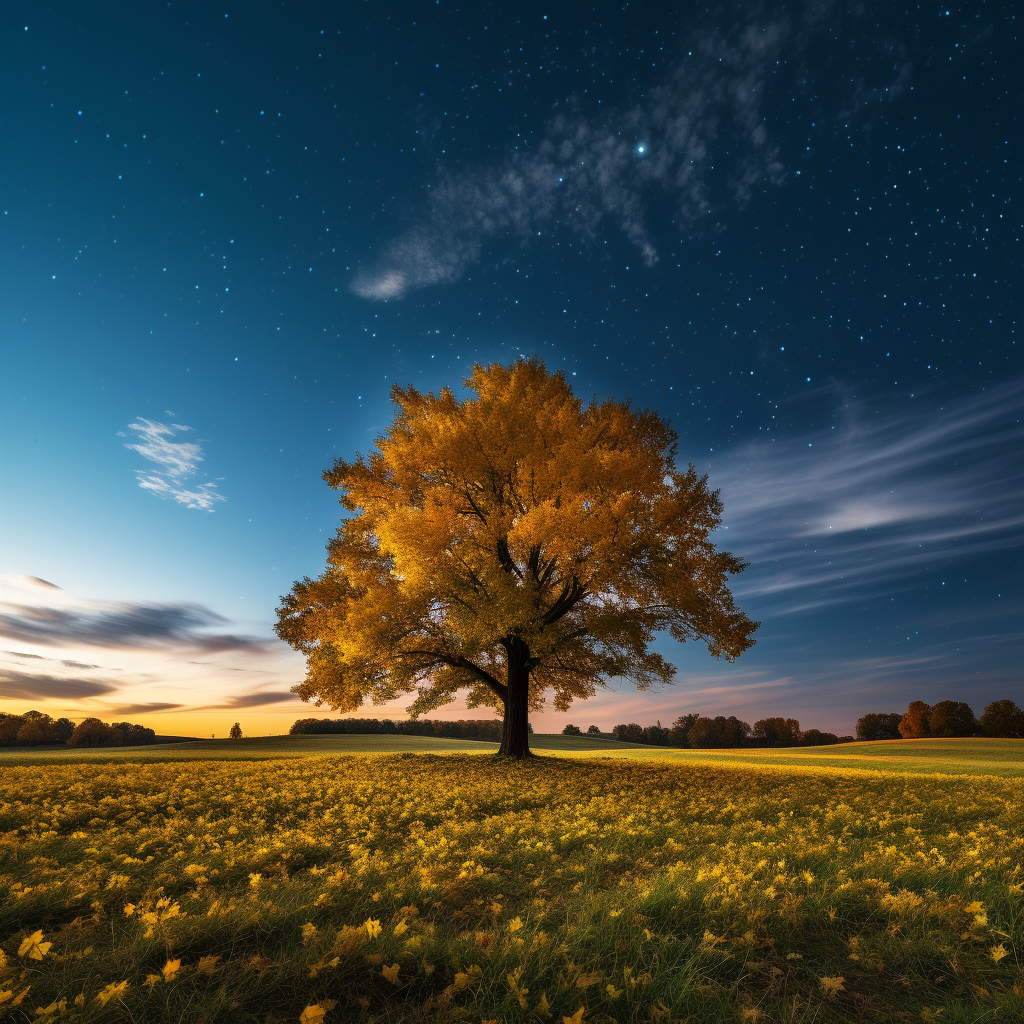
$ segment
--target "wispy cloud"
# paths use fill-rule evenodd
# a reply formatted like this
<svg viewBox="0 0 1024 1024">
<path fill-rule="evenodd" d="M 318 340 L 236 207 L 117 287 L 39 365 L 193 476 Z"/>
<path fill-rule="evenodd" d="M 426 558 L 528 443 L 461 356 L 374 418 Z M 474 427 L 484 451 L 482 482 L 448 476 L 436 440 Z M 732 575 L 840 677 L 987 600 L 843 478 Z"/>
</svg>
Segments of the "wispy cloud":
<svg viewBox="0 0 1024 1024">
<path fill-rule="evenodd" d="M 180 703 L 162 702 L 139 702 L 109 707 L 108 713 L 112 715 L 131 715 L 146 714 L 177 710 L 186 706 Z"/>
<path fill-rule="evenodd" d="M 289 691 L 258 691 L 250 693 L 235 695 L 228 698 L 222 703 L 207 705 L 193 709 L 198 711 L 211 710 L 228 710 L 258 707 L 287 702 L 298 702 L 296 695 Z"/>
<path fill-rule="evenodd" d="M 140 487 L 162 498 L 170 498 L 189 508 L 212 511 L 215 504 L 226 499 L 218 493 L 214 482 L 194 484 L 193 479 L 199 475 L 199 463 L 203 461 L 201 444 L 174 440 L 175 435 L 192 430 L 189 426 L 162 423 L 139 417 L 127 427 L 139 437 L 137 443 L 129 443 L 124 446 L 137 452 L 158 466 L 159 470 L 135 470 Z"/>
<path fill-rule="evenodd" d="M 77 645 L 122 650 L 198 651 L 209 654 L 232 652 L 259 654 L 267 652 L 270 641 L 257 637 L 215 631 L 228 620 L 198 603 L 152 604 L 77 599 L 56 588 L 51 593 L 36 587 L 19 586 L 19 577 L 3 577 L 0 581 L 0 637 L 44 647 L 60 647 Z M 72 659 L 43 659 L 57 661 L 72 668 L 93 668 L 98 667 Z M 39 654 L 7 652 L 18 658 L 41 659 Z"/>
<path fill-rule="evenodd" d="M 820 5 L 810 5 L 804 16 L 779 15 L 756 18 L 727 32 L 712 29 L 692 34 L 684 46 L 680 62 L 665 81 L 634 104 L 585 112 L 574 101 L 558 105 L 539 143 L 520 149 L 500 164 L 444 173 L 431 190 L 429 200 L 406 231 L 385 245 L 378 262 L 358 273 L 350 286 L 357 295 L 374 300 L 398 299 L 413 289 L 456 281 L 479 259 L 492 239 L 526 246 L 551 229 L 574 231 L 585 243 L 594 243 L 610 226 L 616 226 L 635 247 L 642 261 L 651 266 L 660 258 L 649 225 L 649 203 L 667 200 L 673 205 L 679 229 L 689 232 L 717 229 L 715 217 L 723 208 L 741 209 L 755 193 L 780 184 L 787 174 L 780 148 L 770 133 L 765 111 L 772 89 L 778 87 L 817 108 L 819 84 L 798 78 L 780 85 L 785 66 L 813 42 L 842 34 L 835 23 L 840 10 L 824 15 Z M 898 96 L 911 73 L 908 65 L 891 71 L 883 86 L 873 88 L 861 79 L 863 63 L 851 67 L 842 115 L 847 119 L 859 108 Z M 830 118 L 818 110 L 818 122 Z"/>
<path fill-rule="evenodd" d="M 106 719 L 153 715 L 171 716 L 164 731 L 194 731 L 180 716 L 201 711 L 208 718 L 252 708 L 252 715 L 285 713 L 297 700 L 287 687 L 302 676 L 302 659 L 270 634 L 255 636 L 201 604 L 111 600 L 84 597 L 25 576 L 0 575 L 0 641 L 7 650 L 0 649 L 0 700 L 21 701 L 55 715 L 78 717 L 88 713 Z M 201 731 L 219 731 L 217 724 Z"/>
<path fill-rule="evenodd" d="M 719 535 L 722 542 L 751 562 L 751 568 L 735 582 L 741 595 L 771 601 L 773 611 L 794 611 L 862 598 L 905 586 L 922 570 L 990 552 L 1020 547 L 1024 541 L 1024 465 L 1019 454 L 1024 447 L 1024 381 L 1016 380 L 944 405 L 885 409 L 850 400 L 843 408 L 843 423 L 834 430 L 782 441 L 761 442 L 738 449 L 712 466 L 712 482 L 721 489 L 729 532 Z"/>
<path fill-rule="evenodd" d="M 118 688 L 108 681 L 91 679 L 73 678 L 60 678 L 48 675 L 40 675 L 0 668 L 0 696 L 10 699 L 24 700 L 53 699 L 78 700 L 100 696 L 114 691 Z"/>
</svg>

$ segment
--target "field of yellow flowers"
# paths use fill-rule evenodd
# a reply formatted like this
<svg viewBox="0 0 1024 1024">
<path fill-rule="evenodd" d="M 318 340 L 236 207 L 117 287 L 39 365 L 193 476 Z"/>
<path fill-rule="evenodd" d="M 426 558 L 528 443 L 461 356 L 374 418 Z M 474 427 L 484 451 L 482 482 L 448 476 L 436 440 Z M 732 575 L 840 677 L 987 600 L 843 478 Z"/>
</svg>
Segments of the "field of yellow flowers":
<svg viewBox="0 0 1024 1024">
<path fill-rule="evenodd" d="M 984 776 L 915 776 L 821 769 L 712 766 L 647 761 L 545 758 L 513 767 L 483 756 L 400 755 L 265 761 L 8 767 L 0 780 L 0 1017 L 29 1021 L 243 1022 L 426 1021 L 587 1023 L 605 1022 L 1018 1021 L 1024 1019 L 1021 781 Z"/>
</svg>

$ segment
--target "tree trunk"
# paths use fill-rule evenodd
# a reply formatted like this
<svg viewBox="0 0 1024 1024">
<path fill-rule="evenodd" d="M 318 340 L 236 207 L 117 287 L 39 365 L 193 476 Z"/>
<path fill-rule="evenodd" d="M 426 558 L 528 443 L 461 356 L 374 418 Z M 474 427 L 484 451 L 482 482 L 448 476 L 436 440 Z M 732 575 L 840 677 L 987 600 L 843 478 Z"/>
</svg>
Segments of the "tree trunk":
<svg viewBox="0 0 1024 1024">
<path fill-rule="evenodd" d="M 512 637 L 506 645 L 507 659 L 507 696 L 505 701 L 502 737 L 498 755 L 521 758 L 530 757 L 528 717 L 530 662 L 530 653 L 527 644 L 517 637 Z"/>
</svg>

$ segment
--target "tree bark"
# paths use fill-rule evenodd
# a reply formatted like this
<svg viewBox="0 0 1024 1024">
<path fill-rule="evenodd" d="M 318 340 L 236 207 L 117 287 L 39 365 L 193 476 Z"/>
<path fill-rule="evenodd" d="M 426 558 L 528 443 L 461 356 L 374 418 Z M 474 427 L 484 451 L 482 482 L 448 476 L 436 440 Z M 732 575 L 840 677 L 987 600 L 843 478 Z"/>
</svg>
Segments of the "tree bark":
<svg viewBox="0 0 1024 1024">
<path fill-rule="evenodd" d="M 517 637 L 511 637 L 505 645 L 507 657 L 507 691 L 504 703 L 504 716 L 501 743 L 498 752 L 499 756 L 522 758 L 531 756 L 529 745 L 528 707 L 529 703 L 529 679 L 531 667 L 530 651 L 526 643 Z"/>
</svg>

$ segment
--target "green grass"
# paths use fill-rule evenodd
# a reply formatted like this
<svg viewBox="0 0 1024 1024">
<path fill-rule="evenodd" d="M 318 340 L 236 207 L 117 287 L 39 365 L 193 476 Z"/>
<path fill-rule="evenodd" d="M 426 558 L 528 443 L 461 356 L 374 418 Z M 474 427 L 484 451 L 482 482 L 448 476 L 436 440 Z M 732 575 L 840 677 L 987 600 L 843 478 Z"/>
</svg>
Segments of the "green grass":
<svg viewBox="0 0 1024 1024">
<path fill-rule="evenodd" d="M 124 748 L 8 748 L 0 750 L 0 766 L 77 763 L 147 763 L 198 760 L 262 760 L 302 756 L 319 756 L 335 754 L 448 753 L 491 753 L 497 750 L 497 744 L 491 742 L 411 736 L 381 735 L 284 735 L 240 739 L 200 740 Z M 534 750 L 585 753 L 605 753 L 630 749 L 643 750 L 642 745 L 584 736 L 535 735 L 530 742 Z"/>
<path fill-rule="evenodd" d="M 531 739 L 531 748 L 542 754 L 625 757 L 705 765 L 718 765 L 833 768 L 950 775 L 981 774 L 1012 778 L 1024 777 L 1024 739 L 935 739 L 844 744 L 840 746 L 759 750 L 682 750 L 647 746 L 594 737 L 536 733 Z M 87 749 L 42 749 L 8 748 L 0 751 L 0 766 L 77 763 L 150 763 L 198 760 L 258 760 L 339 754 L 442 753 L 492 753 L 498 746 L 489 742 L 409 736 L 377 735 L 306 735 L 193 741 L 143 747 Z"/>
<path fill-rule="evenodd" d="M 670 750 L 662 748 L 646 748 L 629 752 L 631 757 L 706 765 L 725 765 L 859 769 L 890 772 L 959 775 L 983 774 L 1011 778 L 1024 777 L 1024 739 L 965 738 L 862 742 L 823 747 L 752 750 Z"/>
</svg>

